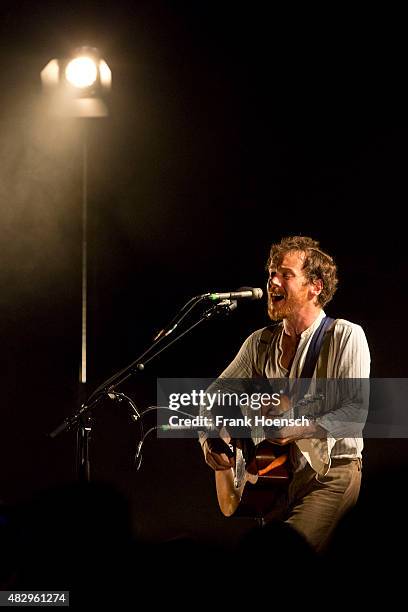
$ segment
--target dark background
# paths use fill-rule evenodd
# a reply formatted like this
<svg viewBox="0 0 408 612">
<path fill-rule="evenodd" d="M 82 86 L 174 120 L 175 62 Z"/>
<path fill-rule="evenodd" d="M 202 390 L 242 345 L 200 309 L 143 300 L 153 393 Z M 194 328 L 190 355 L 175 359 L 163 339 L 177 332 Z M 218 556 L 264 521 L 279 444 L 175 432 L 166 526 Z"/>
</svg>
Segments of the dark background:
<svg viewBox="0 0 408 612">
<path fill-rule="evenodd" d="M 100 48 L 114 75 L 109 117 L 89 125 L 89 390 L 138 356 L 159 330 L 191 296 L 208 291 L 265 285 L 264 266 L 271 242 L 289 234 L 312 235 L 338 261 L 340 288 L 326 312 L 363 325 L 372 353 L 373 377 L 405 377 L 406 313 L 406 109 L 404 43 L 397 14 L 362 14 L 289 9 L 285 15 L 263 3 L 201 2 L 68 3 L 5 2 L 1 3 L 0 98 L 0 238 L 1 370 L 0 497 L 8 504 L 20 503 L 38 490 L 75 479 L 75 438 L 71 432 L 50 441 L 46 435 L 77 408 L 81 302 L 81 126 L 78 121 L 50 119 L 41 90 L 40 71 L 51 58 L 67 56 L 74 47 L 85 44 Z M 115 485 L 130 499 L 134 526 L 145 539 L 160 539 L 185 534 L 209 540 L 228 540 L 246 524 L 219 516 L 210 471 L 204 466 L 196 440 L 157 441 L 153 435 L 146 444 L 142 470 L 136 474 L 131 464 L 139 433 L 123 407 L 107 403 L 96 411 L 91 456 L 93 478 Z M 208 323 L 169 351 L 125 387 L 141 409 L 155 403 L 156 376 L 212 377 L 222 370 L 251 331 L 267 323 L 265 301 L 241 306 L 229 319 Z M 384 465 L 405 467 L 408 457 L 406 440 L 367 440 L 365 457 L 366 487 L 375 487 Z"/>
</svg>

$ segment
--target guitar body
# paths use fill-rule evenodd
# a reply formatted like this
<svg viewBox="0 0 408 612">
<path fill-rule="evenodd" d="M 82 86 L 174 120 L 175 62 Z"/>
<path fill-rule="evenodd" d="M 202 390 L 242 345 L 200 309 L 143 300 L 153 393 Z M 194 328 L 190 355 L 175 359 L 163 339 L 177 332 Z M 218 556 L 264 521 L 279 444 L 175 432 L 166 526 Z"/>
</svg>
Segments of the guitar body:
<svg viewBox="0 0 408 612">
<path fill-rule="evenodd" d="M 215 472 L 216 487 L 218 503 L 223 514 L 228 517 L 236 513 L 241 516 L 249 516 L 260 517 L 271 511 L 279 498 L 287 491 L 291 477 L 289 456 L 290 444 L 281 445 L 265 440 L 258 445 L 255 450 L 255 455 L 245 470 L 244 476 L 237 487 L 236 476 L 234 469 Z"/>
<path fill-rule="evenodd" d="M 215 478 L 218 502 L 222 513 L 227 517 L 236 513 L 241 516 L 262 517 L 269 513 L 275 508 L 278 501 L 287 492 L 291 478 L 291 472 L 290 451 L 293 443 L 282 445 L 267 439 L 256 446 L 254 456 L 242 470 L 244 463 L 240 440 L 235 440 L 235 467 L 228 470 L 215 472 Z M 315 407 L 316 403 L 325 401 L 325 395 L 318 393 L 301 399 L 298 403 L 291 407 L 288 397 L 283 403 L 284 414 L 292 418 L 298 406 L 303 414 L 308 406 Z M 222 438 L 226 444 L 231 445 L 231 438 L 227 436 Z M 237 453 L 241 453 L 240 458 Z"/>
</svg>

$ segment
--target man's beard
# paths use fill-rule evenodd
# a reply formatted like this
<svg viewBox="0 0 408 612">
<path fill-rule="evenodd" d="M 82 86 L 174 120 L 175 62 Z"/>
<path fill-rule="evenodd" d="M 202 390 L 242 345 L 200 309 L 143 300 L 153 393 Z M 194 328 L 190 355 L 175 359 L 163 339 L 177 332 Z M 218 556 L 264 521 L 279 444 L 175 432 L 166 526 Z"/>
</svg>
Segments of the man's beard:
<svg viewBox="0 0 408 612">
<path fill-rule="evenodd" d="M 268 314 L 271 320 L 276 321 L 280 321 L 284 319 L 289 317 L 297 312 L 306 302 L 305 296 L 301 295 L 293 296 L 285 296 L 285 299 L 275 302 L 272 301 L 271 296 L 268 296 Z"/>
</svg>

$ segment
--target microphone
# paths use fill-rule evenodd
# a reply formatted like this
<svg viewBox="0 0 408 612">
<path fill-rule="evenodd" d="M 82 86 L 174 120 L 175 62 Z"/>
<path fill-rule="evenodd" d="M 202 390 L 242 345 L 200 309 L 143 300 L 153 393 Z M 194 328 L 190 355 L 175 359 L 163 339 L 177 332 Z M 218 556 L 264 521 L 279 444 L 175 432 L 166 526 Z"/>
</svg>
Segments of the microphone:
<svg viewBox="0 0 408 612">
<path fill-rule="evenodd" d="M 213 301 L 224 300 L 233 300 L 244 299 L 257 300 L 262 298 L 263 292 L 261 288 L 243 287 L 236 291 L 220 293 L 212 293 L 204 294 L 203 298 L 204 297 Z"/>
</svg>

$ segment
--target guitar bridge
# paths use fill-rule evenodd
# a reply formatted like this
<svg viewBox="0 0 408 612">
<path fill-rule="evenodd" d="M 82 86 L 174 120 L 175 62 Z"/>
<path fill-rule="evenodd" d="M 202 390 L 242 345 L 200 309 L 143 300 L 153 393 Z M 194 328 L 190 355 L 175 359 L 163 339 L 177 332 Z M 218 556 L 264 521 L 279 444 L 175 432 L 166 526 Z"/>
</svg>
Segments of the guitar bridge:
<svg viewBox="0 0 408 612">
<path fill-rule="evenodd" d="M 245 462 L 243 454 L 240 448 L 236 447 L 235 452 L 235 458 L 234 481 L 234 488 L 240 488 L 245 481 L 246 470 L 245 469 Z"/>
</svg>

